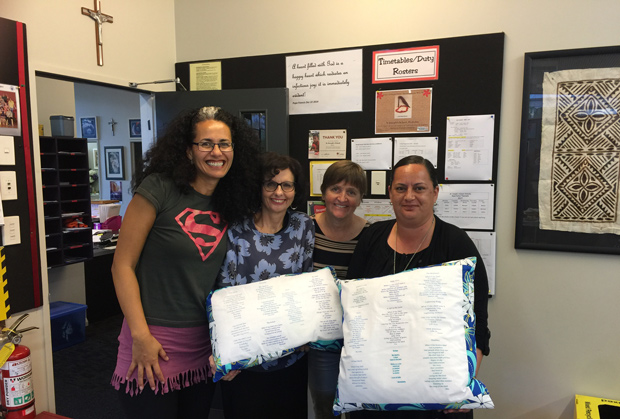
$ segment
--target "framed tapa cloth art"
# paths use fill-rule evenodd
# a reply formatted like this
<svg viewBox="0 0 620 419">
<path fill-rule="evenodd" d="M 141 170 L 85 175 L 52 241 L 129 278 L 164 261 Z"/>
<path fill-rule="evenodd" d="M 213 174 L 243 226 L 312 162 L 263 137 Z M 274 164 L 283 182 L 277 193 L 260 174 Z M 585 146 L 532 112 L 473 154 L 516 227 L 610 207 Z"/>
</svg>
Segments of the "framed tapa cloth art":
<svg viewBox="0 0 620 419">
<path fill-rule="evenodd" d="M 620 254 L 620 46 L 595 48 L 525 53 L 524 82 L 515 241 L 515 248 L 595 253 Z"/>
<path fill-rule="evenodd" d="M 124 146 L 110 146 L 104 148 L 105 156 L 105 166 L 106 180 L 124 180 Z"/>
</svg>

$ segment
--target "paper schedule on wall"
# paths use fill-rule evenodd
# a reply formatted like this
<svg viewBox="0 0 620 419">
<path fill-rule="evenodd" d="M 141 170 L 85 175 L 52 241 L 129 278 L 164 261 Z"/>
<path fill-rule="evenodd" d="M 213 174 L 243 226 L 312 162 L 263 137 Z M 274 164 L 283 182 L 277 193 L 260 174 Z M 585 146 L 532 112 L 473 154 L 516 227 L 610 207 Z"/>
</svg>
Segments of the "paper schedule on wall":
<svg viewBox="0 0 620 419">
<path fill-rule="evenodd" d="M 441 184 L 438 198 L 435 207 L 435 214 L 443 220 L 455 225 L 463 229 L 469 229 L 492 230 L 494 227 L 494 184 Z"/>
<path fill-rule="evenodd" d="M 446 141 L 445 180 L 491 180 L 493 167 L 493 142 L 495 122 L 495 115 L 470 115 L 466 116 L 453 116 L 447 117 L 446 128 Z"/>
</svg>

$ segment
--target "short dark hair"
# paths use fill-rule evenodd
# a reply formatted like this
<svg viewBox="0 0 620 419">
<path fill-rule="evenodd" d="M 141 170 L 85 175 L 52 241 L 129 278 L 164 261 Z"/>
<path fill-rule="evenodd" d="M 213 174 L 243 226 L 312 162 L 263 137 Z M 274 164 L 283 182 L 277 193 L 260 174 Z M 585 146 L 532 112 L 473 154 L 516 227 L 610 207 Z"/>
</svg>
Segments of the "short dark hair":
<svg viewBox="0 0 620 419">
<path fill-rule="evenodd" d="M 299 207 L 304 200 L 306 191 L 305 186 L 305 180 L 300 163 L 295 159 L 287 155 L 284 155 L 273 152 L 264 152 L 261 157 L 261 169 L 262 177 L 261 182 L 272 179 L 282 171 L 288 169 L 291 171 L 294 177 L 295 185 L 295 196 L 291 205 L 294 208 Z"/>
<path fill-rule="evenodd" d="M 432 182 L 434 188 L 438 186 L 439 184 L 437 172 L 435 168 L 431 162 L 423 157 L 418 155 L 411 155 L 401 159 L 397 163 L 393 168 L 391 172 L 391 178 L 390 185 L 394 178 L 395 171 L 400 167 L 415 164 L 423 165 L 426 169 Z"/>
<path fill-rule="evenodd" d="M 325 191 L 331 186 L 344 181 L 357 188 L 360 191 L 362 199 L 367 190 L 367 181 L 366 174 L 362 167 L 358 164 L 349 160 L 341 160 L 330 165 L 324 174 L 323 180 L 320 188 L 322 193 L 325 194 Z"/>
<path fill-rule="evenodd" d="M 254 132 L 244 120 L 218 107 L 207 106 L 199 108 L 183 111 L 166 126 L 165 131 L 147 152 L 142 167 L 137 170 L 132 179 L 132 190 L 135 191 L 145 177 L 154 173 L 160 173 L 174 181 L 175 185 L 184 193 L 189 193 L 192 189 L 190 183 L 197 175 L 196 168 L 187 155 L 187 150 L 191 148 L 196 134 L 196 124 L 208 120 L 221 121 L 229 127 L 234 148 L 233 162 L 228 172 L 218 183 L 212 195 L 212 201 L 216 211 L 228 222 L 236 221 L 252 213 L 259 206 L 258 195 L 260 188 L 260 182 L 257 175 L 259 167 L 256 157 L 260 152 L 260 141 Z"/>
</svg>

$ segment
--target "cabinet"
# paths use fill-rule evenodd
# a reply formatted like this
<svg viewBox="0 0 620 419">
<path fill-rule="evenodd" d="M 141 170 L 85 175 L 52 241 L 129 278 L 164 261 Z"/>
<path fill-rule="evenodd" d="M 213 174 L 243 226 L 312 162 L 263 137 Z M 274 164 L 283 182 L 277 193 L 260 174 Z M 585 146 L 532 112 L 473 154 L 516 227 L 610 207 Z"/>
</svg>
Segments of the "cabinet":
<svg viewBox="0 0 620 419">
<path fill-rule="evenodd" d="M 87 139 L 63 137 L 47 137 L 41 136 L 40 142 L 43 198 L 47 262 L 48 268 L 84 261 L 93 257 L 92 234 L 92 222 L 90 200 L 88 155 Z"/>
</svg>

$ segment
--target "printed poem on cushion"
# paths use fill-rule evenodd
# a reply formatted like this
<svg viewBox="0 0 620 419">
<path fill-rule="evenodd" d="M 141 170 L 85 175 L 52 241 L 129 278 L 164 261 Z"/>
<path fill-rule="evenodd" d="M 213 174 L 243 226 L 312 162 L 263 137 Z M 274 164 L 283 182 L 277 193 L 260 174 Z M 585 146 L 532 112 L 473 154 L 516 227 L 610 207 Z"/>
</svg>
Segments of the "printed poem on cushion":
<svg viewBox="0 0 620 419">
<path fill-rule="evenodd" d="M 458 402 L 467 398 L 468 394 L 466 390 L 470 380 L 467 357 L 463 312 L 462 266 L 455 265 L 409 271 L 385 277 L 366 280 L 342 282 L 341 303 L 346 307 L 343 327 L 345 342 L 342 354 L 338 387 L 340 403 L 441 403 Z"/>
<path fill-rule="evenodd" d="M 274 353 L 279 353 L 287 349 L 295 348 L 316 340 L 342 339 L 342 312 L 334 275 L 329 267 L 318 271 L 295 275 L 285 275 L 254 283 L 221 289 L 211 295 L 212 324 L 214 349 L 222 365 L 246 359 L 259 357 L 272 358 Z"/>
</svg>

